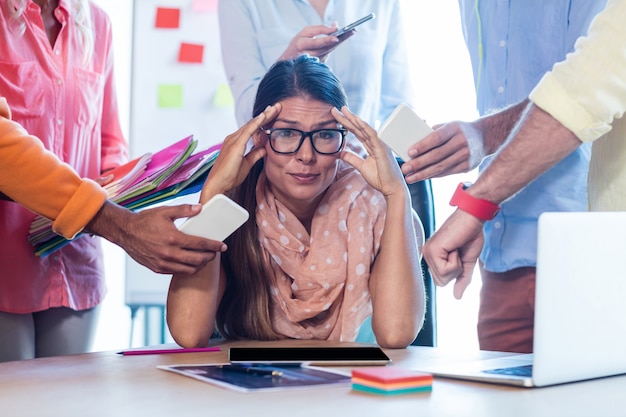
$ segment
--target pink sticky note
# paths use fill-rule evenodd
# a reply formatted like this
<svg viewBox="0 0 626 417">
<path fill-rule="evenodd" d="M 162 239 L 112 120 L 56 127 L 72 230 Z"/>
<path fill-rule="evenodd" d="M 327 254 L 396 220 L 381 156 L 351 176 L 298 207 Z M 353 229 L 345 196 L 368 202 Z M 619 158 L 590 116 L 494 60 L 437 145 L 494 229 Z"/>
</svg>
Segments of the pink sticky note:
<svg viewBox="0 0 626 417">
<path fill-rule="evenodd" d="M 217 8 L 218 0 L 193 0 L 192 5 L 192 10 L 195 12 L 216 12 Z"/>
<path fill-rule="evenodd" d="M 203 59 L 204 45 L 199 44 L 181 43 L 180 46 L 178 56 L 178 61 L 182 63 L 202 63 Z"/>
<path fill-rule="evenodd" d="M 179 28 L 180 24 L 180 9 L 176 8 L 170 8 L 158 7 L 156 13 L 155 28 Z"/>
</svg>

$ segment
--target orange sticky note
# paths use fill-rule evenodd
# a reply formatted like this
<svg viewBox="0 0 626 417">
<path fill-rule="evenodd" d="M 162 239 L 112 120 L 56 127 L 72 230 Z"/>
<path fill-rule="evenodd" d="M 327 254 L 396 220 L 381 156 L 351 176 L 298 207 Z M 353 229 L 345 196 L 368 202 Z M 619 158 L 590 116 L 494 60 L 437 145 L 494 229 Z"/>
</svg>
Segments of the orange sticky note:
<svg viewBox="0 0 626 417">
<path fill-rule="evenodd" d="M 203 59 L 204 45 L 199 44 L 181 43 L 180 46 L 178 56 L 178 61 L 182 63 L 202 63 Z"/>
<path fill-rule="evenodd" d="M 217 6 L 218 0 L 193 0 L 192 5 L 192 10 L 195 12 L 216 12 L 217 10 Z"/>
<path fill-rule="evenodd" d="M 170 8 L 158 7 L 156 13 L 155 28 L 179 28 L 180 24 L 180 9 L 176 8 Z"/>
</svg>

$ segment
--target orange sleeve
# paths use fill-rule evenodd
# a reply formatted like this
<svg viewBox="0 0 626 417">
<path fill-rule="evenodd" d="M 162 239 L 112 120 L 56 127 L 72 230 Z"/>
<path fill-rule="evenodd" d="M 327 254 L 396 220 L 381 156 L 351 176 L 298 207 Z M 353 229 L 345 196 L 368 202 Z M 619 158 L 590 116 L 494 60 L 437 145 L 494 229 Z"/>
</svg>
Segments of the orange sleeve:
<svg viewBox="0 0 626 417">
<path fill-rule="evenodd" d="M 35 212 L 53 220 L 53 230 L 67 238 L 72 238 L 85 227 L 100 209 L 107 198 L 107 192 L 95 182 L 87 179 L 81 179 L 70 166 L 62 162 L 53 154 L 45 150 L 39 139 L 30 135 L 18 124 L 10 120 L 10 112 L 5 98 L 0 97 L 0 191 L 16 202 Z"/>
</svg>

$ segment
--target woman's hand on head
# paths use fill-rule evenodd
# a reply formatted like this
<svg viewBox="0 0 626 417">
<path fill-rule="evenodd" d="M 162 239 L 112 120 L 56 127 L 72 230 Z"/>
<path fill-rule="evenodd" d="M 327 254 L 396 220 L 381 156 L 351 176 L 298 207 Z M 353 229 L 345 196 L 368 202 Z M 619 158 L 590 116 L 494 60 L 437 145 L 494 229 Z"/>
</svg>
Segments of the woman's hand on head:
<svg viewBox="0 0 626 417">
<path fill-rule="evenodd" d="M 200 198 L 200 203 L 204 203 L 216 194 L 225 193 L 240 185 L 246 177 L 255 163 L 265 156 L 266 150 L 261 146 L 254 146 L 251 151 L 246 154 L 247 143 L 251 137 L 260 133 L 260 128 L 275 118 L 281 110 L 281 103 L 269 106 L 263 111 L 225 139 L 219 154 L 203 187 Z"/>
<path fill-rule="evenodd" d="M 406 193 L 406 185 L 400 168 L 391 150 L 379 139 L 375 130 L 360 118 L 351 112 L 344 106 L 340 111 L 335 108 L 331 111 L 336 120 L 352 133 L 364 146 L 368 154 L 365 159 L 351 152 L 344 150 L 341 155 L 341 159 L 353 166 L 360 172 L 369 185 L 381 192 L 387 197 L 398 192 Z"/>
</svg>

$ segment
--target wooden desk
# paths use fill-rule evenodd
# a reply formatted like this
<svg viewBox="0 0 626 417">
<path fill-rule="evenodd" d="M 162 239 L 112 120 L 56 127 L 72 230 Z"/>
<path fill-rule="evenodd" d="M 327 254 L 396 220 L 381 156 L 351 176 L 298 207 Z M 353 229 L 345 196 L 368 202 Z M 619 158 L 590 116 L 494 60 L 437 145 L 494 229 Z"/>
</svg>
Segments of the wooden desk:
<svg viewBox="0 0 626 417">
<path fill-rule="evenodd" d="M 223 361 L 228 357 L 226 345 L 221 352 L 207 352 L 163 355 L 123 356 L 109 352 L 0 363 L 0 416 L 114 417 L 245 416 L 329 416 L 491 416 L 626 416 L 626 376 L 615 377 L 538 389 L 516 388 L 435 378 L 432 392 L 392 397 L 376 396 L 352 392 L 350 386 L 288 391 L 243 394 L 218 387 L 176 374 L 156 369 L 156 365 L 204 363 Z M 417 368 L 422 362 L 443 360 L 446 355 L 434 347 L 411 347 L 405 350 L 386 350 L 396 367 Z M 466 356 L 490 357 L 498 354 L 476 351 Z M 243 342 L 236 345 L 268 345 L 277 343 Z M 307 342 L 300 345 L 315 345 L 321 343 Z"/>
</svg>

